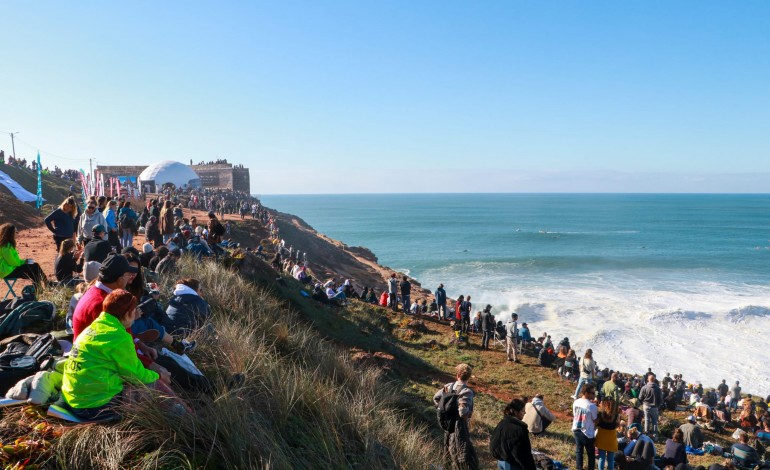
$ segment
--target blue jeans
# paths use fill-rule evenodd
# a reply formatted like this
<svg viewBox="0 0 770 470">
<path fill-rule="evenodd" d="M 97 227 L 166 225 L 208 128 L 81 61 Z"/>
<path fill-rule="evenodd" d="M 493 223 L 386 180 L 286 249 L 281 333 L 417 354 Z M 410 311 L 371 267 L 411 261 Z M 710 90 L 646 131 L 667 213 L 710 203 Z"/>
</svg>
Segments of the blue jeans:
<svg viewBox="0 0 770 470">
<path fill-rule="evenodd" d="M 583 470 L 583 465 L 584 449 L 588 460 L 588 470 L 595 470 L 595 438 L 589 438 L 580 430 L 575 430 L 573 433 L 576 445 L 576 470 Z"/>
<path fill-rule="evenodd" d="M 500 460 L 498 460 L 497 465 L 497 469 L 500 470 L 514 470 L 512 465 L 510 463 Z"/>
<path fill-rule="evenodd" d="M 583 386 L 591 383 L 591 379 L 587 378 L 582 378 L 582 376 L 579 380 L 574 394 L 576 398 L 580 398 L 580 393 Z"/>
<path fill-rule="evenodd" d="M 402 295 L 402 302 L 403 310 L 405 314 L 409 314 L 411 305 L 410 302 L 410 296 L 408 295 Z"/>
<path fill-rule="evenodd" d="M 614 470 L 614 462 L 615 454 L 614 452 L 606 451 L 599 449 L 599 470 L 605 470 L 605 461 L 606 463 L 606 470 Z"/>
</svg>

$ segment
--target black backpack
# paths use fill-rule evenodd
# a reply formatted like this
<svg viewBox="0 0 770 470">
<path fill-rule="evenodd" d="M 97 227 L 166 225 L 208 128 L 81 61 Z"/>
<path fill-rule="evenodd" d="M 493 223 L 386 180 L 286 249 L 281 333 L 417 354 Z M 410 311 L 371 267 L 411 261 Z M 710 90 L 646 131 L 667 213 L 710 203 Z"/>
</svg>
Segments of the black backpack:
<svg viewBox="0 0 770 470">
<path fill-rule="evenodd" d="M 443 388 L 438 403 L 437 412 L 437 416 L 440 427 L 445 431 L 450 433 L 454 432 L 454 428 L 456 423 L 459 418 L 459 404 L 458 406 L 459 395 L 458 391 L 454 389 L 454 383 L 448 387 Z"/>
<path fill-rule="evenodd" d="M 136 228 L 135 222 L 133 218 L 129 217 L 127 213 L 124 212 L 124 213 L 120 215 L 119 220 L 119 224 L 120 222 L 121 229 L 130 230 L 135 230 Z"/>
<path fill-rule="evenodd" d="M 33 375 L 40 370 L 45 361 L 52 356 L 62 355 L 62 348 L 52 335 L 48 333 L 43 335 L 19 335 L 12 340 L 0 355 L 0 394 L 4 394 L 20 380 Z M 26 343 L 31 340 L 31 345 Z"/>
<path fill-rule="evenodd" d="M 226 232 L 225 227 L 219 222 L 218 222 L 214 225 L 213 230 L 214 234 L 218 236 L 223 236 Z"/>
</svg>

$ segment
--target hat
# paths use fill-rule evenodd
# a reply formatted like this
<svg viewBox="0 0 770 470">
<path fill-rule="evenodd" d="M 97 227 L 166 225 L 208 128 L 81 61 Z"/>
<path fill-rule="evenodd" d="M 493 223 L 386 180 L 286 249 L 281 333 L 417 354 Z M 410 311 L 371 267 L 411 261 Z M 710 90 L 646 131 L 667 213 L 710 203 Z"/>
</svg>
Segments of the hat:
<svg viewBox="0 0 770 470">
<path fill-rule="evenodd" d="M 209 218 L 213 218 L 215 217 L 215 213 L 213 211 L 209 211 L 211 212 L 208 212 L 208 216 Z"/>
<path fill-rule="evenodd" d="M 189 237 L 191 235 L 191 231 L 189 230 L 183 230 L 182 233 L 184 237 Z"/>
<path fill-rule="evenodd" d="M 94 233 L 106 232 L 106 230 L 104 226 L 100 224 L 98 224 L 93 226 L 92 231 Z"/>
<path fill-rule="evenodd" d="M 83 272 L 85 281 L 90 282 L 97 279 L 101 267 L 101 263 L 94 261 L 89 261 L 85 266 Z"/>
<path fill-rule="evenodd" d="M 149 243 L 145 243 L 143 246 L 143 252 L 145 253 L 149 253 L 153 251 L 153 248 L 151 244 Z"/>
<path fill-rule="evenodd" d="M 686 418 L 687 420 L 688 421 L 692 423 L 695 423 L 696 421 L 696 417 L 694 415 L 690 415 Z"/>
<path fill-rule="evenodd" d="M 138 273 L 140 269 L 130 266 L 128 260 L 121 255 L 115 254 L 111 254 L 105 259 L 100 268 L 99 271 L 106 279 L 116 279 L 128 272 L 133 273 Z"/>
<path fill-rule="evenodd" d="M 526 327 L 528 325 L 525 321 L 523 324 L 522 322 L 522 326 Z"/>
</svg>

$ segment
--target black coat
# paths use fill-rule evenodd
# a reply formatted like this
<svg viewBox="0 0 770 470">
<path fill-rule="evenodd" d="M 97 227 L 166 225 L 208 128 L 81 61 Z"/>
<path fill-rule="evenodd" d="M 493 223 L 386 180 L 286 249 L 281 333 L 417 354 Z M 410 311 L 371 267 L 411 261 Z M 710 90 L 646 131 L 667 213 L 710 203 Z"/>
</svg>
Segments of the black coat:
<svg viewBox="0 0 770 470">
<path fill-rule="evenodd" d="M 524 470 L 536 470 L 536 466 L 533 458 L 528 429 L 527 425 L 519 419 L 511 416 L 506 415 L 500 422 L 491 434 L 490 441 L 490 450 L 493 456 L 511 464 L 516 468 Z"/>
</svg>

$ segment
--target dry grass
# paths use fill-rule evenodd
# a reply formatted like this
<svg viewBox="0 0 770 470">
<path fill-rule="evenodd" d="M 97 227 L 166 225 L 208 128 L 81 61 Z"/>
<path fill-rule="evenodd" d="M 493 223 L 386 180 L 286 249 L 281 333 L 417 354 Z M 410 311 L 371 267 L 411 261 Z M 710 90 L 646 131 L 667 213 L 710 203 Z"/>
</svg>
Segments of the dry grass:
<svg viewBox="0 0 770 470">
<path fill-rule="evenodd" d="M 201 278 L 205 297 L 212 306 L 215 335 L 199 333 L 200 345 L 192 354 L 193 359 L 222 390 L 212 397 L 187 396 L 195 410 L 195 414 L 178 416 L 167 413 L 154 402 L 146 400 L 126 405 L 125 420 L 113 426 L 88 425 L 70 427 L 54 442 L 49 453 L 38 457 L 38 462 L 48 467 L 71 468 L 373 468 L 426 468 L 437 463 L 438 449 L 425 429 L 414 425 L 395 405 L 399 394 L 392 386 L 383 383 L 380 371 L 369 368 L 354 368 L 346 355 L 298 318 L 293 309 L 275 293 L 255 286 L 215 264 L 199 264 L 188 261 L 182 263 L 180 275 Z M 0 434 L 10 436 L 24 418 L 19 411 L 6 414 L 0 425 Z M 233 373 L 242 373 L 247 378 L 241 387 L 228 390 L 224 385 Z M 45 294 L 61 306 L 68 295 L 54 292 Z"/>
</svg>

